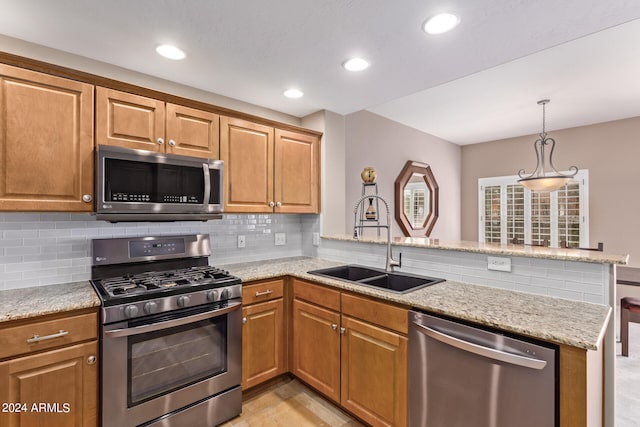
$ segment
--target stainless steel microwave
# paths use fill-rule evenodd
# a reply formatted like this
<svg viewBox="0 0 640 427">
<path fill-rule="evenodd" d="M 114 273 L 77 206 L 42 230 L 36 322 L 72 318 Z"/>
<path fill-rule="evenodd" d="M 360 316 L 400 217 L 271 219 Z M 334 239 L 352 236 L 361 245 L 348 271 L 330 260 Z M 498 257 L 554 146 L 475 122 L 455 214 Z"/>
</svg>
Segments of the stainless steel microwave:
<svg viewBox="0 0 640 427">
<path fill-rule="evenodd" d="M 127 221 L 170 221 L 219 219 L 223 210 L 223 161 L 108 146 L 98 146 L 96 158 L 96 218 L 112 222 Z"/>
</svg>

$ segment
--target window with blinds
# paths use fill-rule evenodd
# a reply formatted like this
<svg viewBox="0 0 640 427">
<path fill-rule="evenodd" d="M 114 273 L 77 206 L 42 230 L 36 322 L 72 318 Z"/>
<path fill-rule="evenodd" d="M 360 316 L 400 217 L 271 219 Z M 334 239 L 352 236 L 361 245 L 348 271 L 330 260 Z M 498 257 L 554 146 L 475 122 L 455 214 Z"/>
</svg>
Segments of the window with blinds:
<svg viewBox="0 0 640 427">
<path fill-rule="evenodd" d="M 582 170 L 567 185 L 554 192 L 534 192 L 526 189 L 516 181 L 520 178 L 513 176 L 483 178 L 479 179 L 479 238 L 480 242 L 501 243 L 514 243 L 536 245 L 547 245 L 553 247 L 588 247 L 588 170 Z"/>
</svg>

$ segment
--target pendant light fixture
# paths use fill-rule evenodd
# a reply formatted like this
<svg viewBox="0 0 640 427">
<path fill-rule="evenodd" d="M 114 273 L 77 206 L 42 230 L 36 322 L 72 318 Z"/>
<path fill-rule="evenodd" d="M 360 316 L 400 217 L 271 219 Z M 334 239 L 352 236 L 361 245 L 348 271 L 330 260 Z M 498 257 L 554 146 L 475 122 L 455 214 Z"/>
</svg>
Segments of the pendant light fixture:
<svg viewBox="0 0 640 427">
<path fill-rule="evenodd" d="M 537 161 L 536 168 L 532 174 L 525 176 L 525 170 L 521 169 L 518 173 L 520 178 L 518 182 L 527 188 L 533 191 L 553 191 L 557 190 L 568 183 L 578 172 L 578 168 L 574 166 L 569 167 L 571 173 L 565 174 L 558 172 L 553 163 L 553 153 L 556 141 L 552 138 L 548 138 L 545 129 L 545 105 L 550 102 L 549 98 L 538 101 L 538 105 L 542 105 L 543 111 L 542 132 L 539 139 L 534 142 L 534 149 L 536 153 Z M 547 173 L 545 170 L 546 166 L 545 149 L 549 145 L 549 154 L 548 163 L 552 171 Z"/>
</svg>

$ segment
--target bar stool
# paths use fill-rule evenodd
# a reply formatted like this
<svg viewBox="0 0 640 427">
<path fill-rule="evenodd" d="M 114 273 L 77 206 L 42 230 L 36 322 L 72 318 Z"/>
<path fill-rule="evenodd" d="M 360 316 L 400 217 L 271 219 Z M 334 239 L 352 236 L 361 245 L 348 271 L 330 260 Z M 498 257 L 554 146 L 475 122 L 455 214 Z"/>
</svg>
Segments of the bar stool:
<svg viewBox="0 0 640 427">
<path fill-rule="evenodd" d="M 629 322 L 640 323 L 640 298 L 630 297 L 625 297 L 621 299 L 621 329 L 622 353 L 623 356 L 628 356 L 629 344 Z"/>
</svg>

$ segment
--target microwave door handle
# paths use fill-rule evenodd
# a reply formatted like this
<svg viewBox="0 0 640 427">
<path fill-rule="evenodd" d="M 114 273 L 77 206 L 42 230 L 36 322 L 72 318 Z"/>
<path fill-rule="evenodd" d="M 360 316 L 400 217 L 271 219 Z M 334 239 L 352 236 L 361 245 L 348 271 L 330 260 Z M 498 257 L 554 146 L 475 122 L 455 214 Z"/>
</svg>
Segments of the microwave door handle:
<svg viewBox="0 0 640 427">
<path fill-rule="evenodd" d="M 210 180 L 209 163 L 203 163 L 202 166 L 203 166 L 204 184 L 203 207 L 207 212 L 209 203 L 211 190 Z"/>
<path fill-rule="evenodd" d="M 238 303 L 230 303 L 227 307 L 191 316 L 181 317 L 176 319 L 129 328 L 117 329 L 103 332 L 106 336 L 111 338 L 132 336 L 155 331 L 171 327 L 183 325 L 224 315 L 241 308 L 241 303 L 237 302 Z"/>
</svg>

